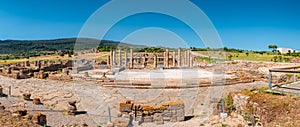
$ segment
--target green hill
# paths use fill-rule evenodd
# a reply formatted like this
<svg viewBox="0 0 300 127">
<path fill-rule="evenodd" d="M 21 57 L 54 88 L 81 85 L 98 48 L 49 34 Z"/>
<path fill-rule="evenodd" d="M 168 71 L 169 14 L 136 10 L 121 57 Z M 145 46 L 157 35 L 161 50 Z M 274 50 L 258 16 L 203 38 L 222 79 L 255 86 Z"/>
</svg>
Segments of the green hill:
<svg viewBox="0 0 300 127">
<path fill-rule="evenodd" d="M 0 54 L 20 54 L 20 55 L 36 53 L 41 52 L 52 52 L 61 50 L 64 51 L 72 50 L 74 49 L 75 41 L 76 43 L 76 47 L 81 47 L 78 49 L 87 49 L 96 48 L 95 45 L 102 46 L 111 46 L 130 47 L 130 48 L 145 47 L 143 46 L 133 45 L 120 42 L 105 40 L 101 40 L 86 38 L 66 38 L 62 39 L 44 40 L 0 40 Z"/>
</svg>

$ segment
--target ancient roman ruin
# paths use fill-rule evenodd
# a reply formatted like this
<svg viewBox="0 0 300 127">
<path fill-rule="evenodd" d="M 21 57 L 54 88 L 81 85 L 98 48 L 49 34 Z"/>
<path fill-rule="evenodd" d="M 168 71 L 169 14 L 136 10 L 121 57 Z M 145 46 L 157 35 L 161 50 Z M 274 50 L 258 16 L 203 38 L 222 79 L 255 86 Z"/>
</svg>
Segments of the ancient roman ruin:
<svg viewBox="0 0 300 127">
<path fill-rule="evenodd" d="M 214 113 L 220 98 L 214 98 L 208 102 L 205 97 L 210 94 L 211 89 L 224 87 L 224 93 L 228 93 L 232 91 L 257 87 L 268 86 L 270 68 L 272 72 L 271 85 L 284 82 L 297 81 L 299 77 L 282 75 L 272 68 L 287 66 L 295 66 L 294 64 L 286 63 L 271 63 L 240 61 L 231 61 L 227 62 L 221 60 L 215 63 L 210 63 L 200 62 L 196 59 L 204 56 L 190 50 L 191 49 L 166 49 L 162 52 L 136 52 L 132 49 L 118 49 L 96 55 L 102 59 L 89 58 L 85 56 L 93 55 L 88 53 L 80 59 L 80 55 L 72 60 L 50 60 L 28 61 L 14 64 L 0 65 L 0 76 L 1 83 L 0 91 L 1 99 L 4 100 L 7 95 L 13 101 L 0 104 L 0 109 L 10 110 L 14 116 L 20 118 L 27 117 L 32 114 L 35 123 L 42 125 L 48 124 L 52 126 L 68 126 L 69 122 L 57 123 L 57 119 L 65 119 L 74 123 L 88 123 L 89 125 L 116 126 L 142 125 L 147 126 L 183 126 L 186 122 L 197 121 L 203 112 L 208 113 Z M 190 116 L 196 117 L 194 119 L 186 119 Z M 222 92 L 217 92 L 221 98 Z"/>
</svg>

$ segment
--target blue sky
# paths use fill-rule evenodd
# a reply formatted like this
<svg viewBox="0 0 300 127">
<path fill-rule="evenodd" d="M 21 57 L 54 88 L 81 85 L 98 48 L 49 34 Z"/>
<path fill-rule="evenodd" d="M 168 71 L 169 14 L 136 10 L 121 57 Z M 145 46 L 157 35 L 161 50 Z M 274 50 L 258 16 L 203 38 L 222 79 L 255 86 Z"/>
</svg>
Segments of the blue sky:
<svg viewBox="0 0 300 127">
<path fill-rule="evenodd" d="M 228 0 L 224 1 L 218 0 L 194 0 L 193 3 L 201 9 L 210 19 L 215 26 L 223 42 L 223 45 L 228 47 L 253 50 L 268 50 L 267 47 L 270 44 L 276 44 L 280 47 L 291 47 L 296 49 L 300 49 L 299 43 L 300 41 L 300 8 L 299 10 L 300 0 Z M 29 40 L 34 39 L 49 39 L 71 37 L 76 37 L 79 33 L 83 25 L 86 21 L 94 12 L 108 1 L 104 0 L 91 0 L 87 1 L 81 0 L 45 0 L 41 2 L 40 0 L 32 0 L 28 1 L 20 0 L 0 0 L 0 40 L 11 39 Z M 133 37 L 136 36 L 142 36 L 149 40 L 140 44 L 153 42 L 153 45 L 158 45 L 168 41 L 180 41 L 180 39 L 174 39 L 171 33 L 163 30 L 168 30 L 175 33 L 182 38 L 189 46 L 204 47 L 201 41 L 186 24 L 174 18 L 165 15 L 149 13 L 147 14 L 130 16 L 116 24 L 107 34 L 104 39 L 119 41 L 127 41 L 140 40 Z M 162 30 L 158 29 L 152 29 L 155 31 L 152 36 L 144 36 L 141 34 L 152 33 L 147 29 L 139 33 L 133 34 L 131 33 L 142 28 L 164 28 Z M 164 38 L 155 38 L 155 34 L 170 36 L 168 39 Z"/>
</svg>

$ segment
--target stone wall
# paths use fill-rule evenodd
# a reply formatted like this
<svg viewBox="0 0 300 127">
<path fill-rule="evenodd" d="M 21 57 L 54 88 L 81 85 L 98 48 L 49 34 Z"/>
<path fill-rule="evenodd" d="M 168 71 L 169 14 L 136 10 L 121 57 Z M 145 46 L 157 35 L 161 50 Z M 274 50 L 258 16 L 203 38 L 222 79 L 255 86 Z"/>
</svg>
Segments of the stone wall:
<svg viewBox="0 0 300 127">
<path fill-rule="evenodd" d="M 185 119 L 184 103 L 180 101 L 178 102 L 171 102 L 157 106 L 151 106 L 136 104 L 129 100 L 120 103 L 120 112 L 121 114 L 126 116 L 127 115 L 134 114 L 132 117 L 141 123 L 146 122 L 154 122 L 157 124 L 162 124 L 167 121 L 173 122 L 177 122 L 184 121 Z"/>
</svg>

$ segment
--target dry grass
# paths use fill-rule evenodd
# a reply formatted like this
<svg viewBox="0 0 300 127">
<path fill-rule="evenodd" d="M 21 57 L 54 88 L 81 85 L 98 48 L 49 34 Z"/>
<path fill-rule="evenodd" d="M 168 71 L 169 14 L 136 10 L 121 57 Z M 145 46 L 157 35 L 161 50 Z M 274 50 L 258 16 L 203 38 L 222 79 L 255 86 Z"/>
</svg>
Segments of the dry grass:
<svg viewBox="0 0 300 127">
<path fill-rule="evenodd" d="M 25 117 L 13 117 L 11 113 L 8 111 L 1 110 L 0 113 L 0 123 L 1 127 L 38 127 L 40 126 L 36 124 L 31 120 Z"/>
<path fill-rule="evenodd" d="M 255 102 L 259 105 L 258 107 L 260 110 L 255 113 L 260 116 L 261 122 L 262 122 L 264 126 L 269 126 L 292 127 L 296 127 L 300 125 L 300 98 L 299 96 L 291 95 L 284 95 L 271 93 L 267 93 L 263 90 L 255 90 L 255 92 L 249 91 L 250 90 L 245 90 L 240 93 L 250 96 L 250 100 L 251 102 Z"/>
<path fill-rule="evenodd" d="M 0 64 L 15 64 L 27 61 L 34 62 L 32 61 L 45 60 L 51 60 L 55 61 L 60 60 L 68 60 L 73 58 L 71 57 L 66 56 L 68 55 L 62 56 L 64 57 L 57 55 L 49 55 L 45 56 L 31 57 L 28 59 L 26 58 L 20 59 L 4 60 L 0 60 Z"/>
</svg>

